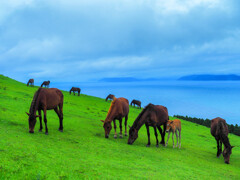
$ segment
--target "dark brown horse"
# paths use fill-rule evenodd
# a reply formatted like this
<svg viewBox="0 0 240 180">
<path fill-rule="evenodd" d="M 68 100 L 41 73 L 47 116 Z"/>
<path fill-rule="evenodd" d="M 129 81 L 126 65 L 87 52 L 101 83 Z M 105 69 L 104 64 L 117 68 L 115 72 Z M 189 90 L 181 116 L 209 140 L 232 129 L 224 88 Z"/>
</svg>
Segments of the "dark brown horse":
<svg viewBox="0 0 240 180">
<path fill-rule="evenodd" d="M 80 94 L 81 89 L 76 87 L 72 87 L 69 92 L 71 94 L 72 91 L 75 96 L 75 92 L 78 92 L 78 97 Z"/>
<path fill-rule="evenodd" d="M 35 94 L 33 98 L 29 112 L 29 113 L 26 114 L 29 116 L 28 122 L 29 120 L 29 131 L 30 133 L 34 133 L 34 129 L 36 122 L 36 117 L 39 117 L 40 121 L 40 127 L 39 131 L 42 131 L 42 121 L 41 110 L 43 110 L 44 114 L 45 132 L 46 136 L 48 133 L 47 122 L 47 118 L 46 114 L 47 110 L 49 110 L 54 109 L 58 116 L 60 121 L 60 124 L 59 131 L 63 132 L 63 122 L 62 124 L 63 118 L 63 95 L 61 91 L 59 89 L 55 88 L 46 89 L 42 88 L 39 88 L 37 92 Z M 38 115 L 36 115 L 36 111 L 38 111 Z"/>
<path fill-rule="evenodd" d="M 114 122 L 114 126 L 115 132 L 114 138 L 117 138 L 116 127 L 116 120 L 119 120 L 120 128 L 120 138 L 122 138 L 122 118 L 125 117 L 125 136 L 127 136 L 127 129 L 126 129 L 128 117 L 129 109 L 129 103 L 127 99 L 123 98 L 115 98 L 112 102 L 110 107 L 106 118 L 105 121 L 101 120 L 104 124 L 103 125 L 105 132 L 105 138 L 108 138 L 109 136 L 109 134 L 112 128 L 111 124 L 112 120 Z"/>
<path fill-rule="evenodd" d="M 29 79 L 28 83 L 27 84 L 28 87 L 30 84 L 30 86 L 34 86 L 34 79 Z"/>
<path fill-rule="evenodd" d="M 230 156 L 232 152 L 232 148 L 235 146 L 231 146 L 229 141 L 228 134 L 228 128 L 225 120 L 219 117 L 216 118 L 211 120 L 211 132 L 212 136 L 214 136 L 217 142 L 217 157 L 221 157 L 220 156 L 222 153 L 223 155 L 225 163 L 229 164 Z M 223 153 L 222 150 L 222 143 L 224 144 L 224 148 Z"/>
<path fill-rule="evenodd" d="M 149 126 L 151 126 L 154 128 L 156 139 L 156 146 L 159 147 L 158 142 L 159 144 L 157 130 L 156 128 L 158 128 L 162 138 L 162 142 L 161 140 L 160 144 L 165 145 L 165 141 L 164 141 L 166 126 L 168 119 L 168 111 L 166 107 L 159 105 L 154 105 L 150 103 L 150 104 L 147 105 L 138 116 L 131 127 L 130 126 L 128 144 L 133 144 L 134 142 L 138 137 L 138 132 L 141 127 L 145 124 L 147 130 L 148 140 L 148 144 L 145 146 L 149 147 L 150 145 L 150 139 Z M 164 129 L 163 132 L 160 126 L 163 125 Z"/>
<path fill-rule="evenodd" d="M 45 87 L 49 88 L 50 81 L 44 81 L 41 85 L 41 87 L 45 86 Z"/>
<path fill-rule="evenodd" d="M 106 101 L 108 101 L 108 99 L 113 100 L 116 98 L 113 94 L 109 94 L 106 98 Z"/>
<path fill-rule="evenodd" d="M 131 106 L 134 105 L 134 108 L 136 104 L 141 110 L 141 101 L 137 100 L 134 99 L 133 101 L 132 99 Z"/>
</svg>

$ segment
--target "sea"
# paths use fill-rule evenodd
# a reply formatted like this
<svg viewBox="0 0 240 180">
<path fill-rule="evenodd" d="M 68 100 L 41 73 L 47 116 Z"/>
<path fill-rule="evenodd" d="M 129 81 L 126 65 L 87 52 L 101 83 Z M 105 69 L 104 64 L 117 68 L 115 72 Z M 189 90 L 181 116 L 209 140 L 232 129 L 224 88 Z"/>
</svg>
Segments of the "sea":
<svg viewBox="0 0 240 180">
<path fill-rule="evenodd" d="M 142 107 L 143 107 L 150 103 L 157 105 L 167 106 L 170 116 L 176 115 L 180 115 L 192 117 L 214 119 L 212 118 L 219 117 L 224 118 L 228 124 L 236 124 L 240 125 L 240 81 L 193 81 L 163 80 L 161 81 L 151 81 L 129 82 L 55 82 L 51 82 L 50 86 L 69 91 L 73 87 L 81 87 L 81 93 L 106 99 L 108 94 L 113 94 L 117 97 L 124 97 L 128 99 L 129 103 L 134 99 L 142 101 Z"/>
</svg>

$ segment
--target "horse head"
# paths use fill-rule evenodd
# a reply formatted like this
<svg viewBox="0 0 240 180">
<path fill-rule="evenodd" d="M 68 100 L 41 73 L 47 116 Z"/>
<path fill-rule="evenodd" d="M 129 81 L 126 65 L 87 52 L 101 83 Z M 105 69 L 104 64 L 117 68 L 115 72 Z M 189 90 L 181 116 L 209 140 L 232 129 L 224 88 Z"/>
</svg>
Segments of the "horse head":
<svg viewBox="0 0 240 180">
<path fill-rule="evenodd" d="M 101 120 L 104 124 L 103 123 L 103 127 L 105 131 L 105 138 L 108 138 L 111 130 L 112 129 L 111 122 L 108 122 Z"/>
<path fill-rule="evenodd" d="M 130 145 L 134 143 L 134 142 L 138 137 L 138 132 L 136 128 L 132 127 L 129 126 L 130 130 L 129 128 L 129 133 L 128 144 L 130 144 Z"/>
<path fill-rule="evenodd" d="M 30 117 L 28 118 L 29 126 L 29 133 L 34 133 L 34 129 L 36 122 L 36 117 L 40 117 L 40 115 L 38 115 L 30 114 L 26 112 L 26 114 Z"/>
<path fill-rule="evenodd" d="M 235 146 L 231 146 L 227 148 L 224 147 L 223 154 L 224 160 L 226 164 L 229 164 L 230 162 L 230 156 L 232 152 L 232 148 Z"/>
</svg>

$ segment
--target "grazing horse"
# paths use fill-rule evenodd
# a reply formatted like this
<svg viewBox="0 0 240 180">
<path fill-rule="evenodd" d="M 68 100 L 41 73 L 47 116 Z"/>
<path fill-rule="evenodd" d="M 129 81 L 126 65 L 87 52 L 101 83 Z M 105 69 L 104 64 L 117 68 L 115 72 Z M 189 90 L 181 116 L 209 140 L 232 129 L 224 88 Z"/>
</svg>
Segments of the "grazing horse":
<svg viewBox="0 0 240 180">
<path fill-rule="evenodd" d="M 27 84 L 28 87 L 30 84 L 30 86 L 34 86 L 34 79 L 29 79 L 28 83 Z"/>
<path fill-rule="evenodd" d="M 78 92 L 78 97 L 80 94 L 81 89 L 76 87 L 72 87 L 69 92 L 71 94 L 72 91 L 75 97 L 75 92 Z"/>
<path fill-rule="evenodd" d="M 58 116 L 60 121 L 60 124 L 59 131 L 63 132 L 63 123 L 62 125 L 63 117 L 63 95 L 61 91 L 59 89 L 55 88 L 46 89 L 42 88 L 39 88 L 37 92 L 35 94 L 32 101 L 30 108 L 29 113 L 26 112 L 29 117 L 28 122 L 29 120 L 29 133 L 34 133 L 34 129 L 36 122 L 36 117 L 39 117 L 40 121 L 40 127 L 39 131 L 41 132 L 43 127 L 42 126 L 42 121 L 41 110 L 45 111 L 44 112 L 45 133 L 46 135 L 48 134 L 47 121 L 46 111 L 49 110 L 54 109 Z M 36 115 L 36 111 L 38 111 L 38 115 Z"/>
<path fill-rule="evenodd" d="M 128 144 L 133 144 L 135 140 L 136 140 L 138 136 L 138 132 L 141 127 L 145 124 L 147 130 L 148 140 L 148 144 L 145 146 L 149 147 L 150 145 L 150 139 L 149 126 L 151 126 L 154 128 L 156 139 L 156 146 L 159 147 L 158 142 L 159 144 L 157 131 L 157 127 L 162 137 L 162 141 L 159 143 L 165 145 L 165 141 L 164 141 L 166 126 L 168 119 L 168 111 L 166 107 L 159 105 L 154 105 L 150 103 L 150 104 L 147 105 L 138 116 L 131 127 L 130 126 Z M 164 128 L 164 129 L 163 133 L 161 127 L 162 124 Z"/>
<path fill-rule="evenodd" d="M 141 101 L 137 100 L 133 99 L 135 100 L 132 100 L 131 105 L 131 107 L 133 103 L 134 106 L 134 108 L 136 104 L 141 110 Z"/>
<path fill-rule="evenodd" d="M 119 120 L 120 128 L 120 138 L 122 138 L 122 118 L 125 117 L 125 136 L 127 136 L 127 124 L 129 109 L 129 102 L 127 99 L 123 98 L 115 98 L 112 102 L 110 107 L 106 118 L 104 122 L 104 120 L 100 120 L 104 123 L 103 126 L 103 127 L 105 131 L 105 138 L 108 138 L 109 136 L 109 134 L 112 128 L 111 124 L 112 120 L 114 122 L 114 126 L 115 132 L 114 138 L 117 138 L 116 127 L 116 120 Z"/>
<path fill-rule="evenodd" d="M 50 81 L 44 81 L 41 85 L 42 88 L 43 86 L 43 85 L 48 88 L 49 88 Z"/>
<path fill-rule="evenodd" d="M 167 123 L 166 132 L 168 132 L 168 136 L 167 141 L 165 146 L 167 147 L 169 138 L 170 136 L 171 131 L 172 133 L 173 147 L 174 149 L 174 133 L 176 134 L 177 142 L 176 148 L 177 146 L 178 148 L 178 132 L 179 134 L 179 148 L 181 148 L 181 121 L 178 119 L 174 119 L 176 120 L 169 120 Z"/>
<path fill-rule="evenodd" d="M 106 101 L 108 101 L 108 99 L 113 100 L 117 98 L 112 94 L 110 94 L 106 97 Z"/>
<path fill-rule="evenodd" d="M 235 146 L 231 146 L 229 141 L 228 134 L 228 128 L 225 120 L 219 117 L 216 118 L 211 120 L 211 132 L 212 136 L 214 136 L 217 142 L 217 157 L 220 157 L 221 153 L 223 154 L 224 160 L 226 164 L 229 164 L 230 156 L 232 152 L 232 148 Z M 222 153 L 222 150 L 222 142 L 224 145 L 224 149 Z"/>
</svg>

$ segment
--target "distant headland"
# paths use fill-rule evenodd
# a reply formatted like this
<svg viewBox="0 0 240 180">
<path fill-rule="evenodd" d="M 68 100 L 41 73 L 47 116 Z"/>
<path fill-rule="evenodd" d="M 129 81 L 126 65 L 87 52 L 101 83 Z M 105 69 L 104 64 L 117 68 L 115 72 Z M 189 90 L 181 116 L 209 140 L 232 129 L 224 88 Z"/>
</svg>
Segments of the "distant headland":
<svg viewBox="0 0 240 180">
<path fill-rule="evenodd" d="M 240 76 L 236 75 L 237 74 L 221 75 L 215 75 L 207 74 L 203 74 L 201 75 L 190 75 L 184 76 L 178 79 L 178 80 L 189 81 L 240 81 Z"/>
</svg>

